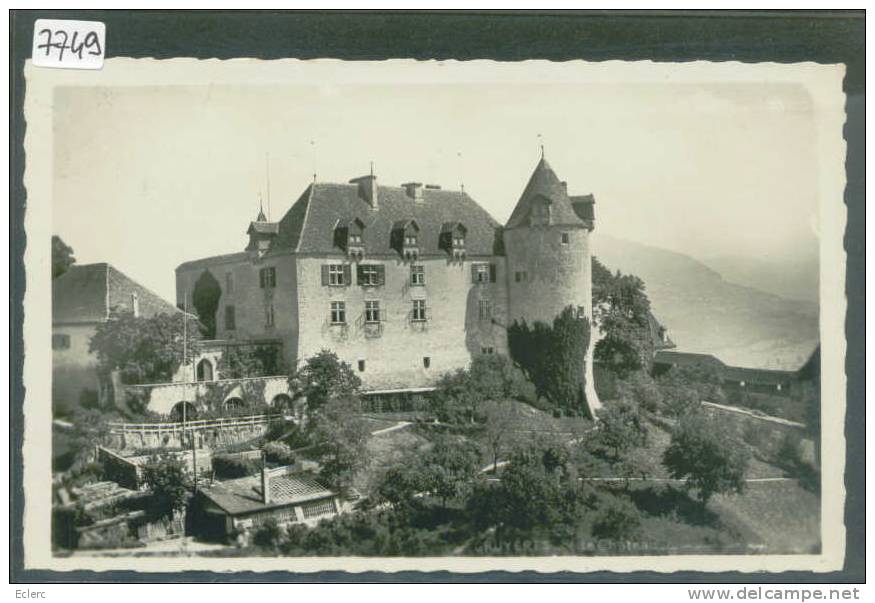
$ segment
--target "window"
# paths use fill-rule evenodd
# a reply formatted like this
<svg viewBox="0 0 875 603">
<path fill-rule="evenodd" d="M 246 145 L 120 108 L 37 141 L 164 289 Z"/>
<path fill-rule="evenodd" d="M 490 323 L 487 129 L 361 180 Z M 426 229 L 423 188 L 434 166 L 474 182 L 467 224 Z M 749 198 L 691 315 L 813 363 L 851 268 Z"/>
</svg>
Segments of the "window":
<svg viewBox="0 0 875 603">
<path fill-rule="evenodd" d="M 236 323 L 235 308 L 232 304 L 228 306 L 225 306 L 225 330 L 236 330 Z"/>
<path fill-rule="evenodd" d="M 365 323 L 379 323 L 381 318 L 380 317 L 380 310 L 379 301 L 365 301 Z"/>
<path fill-rule="evenodd" d="M 350 233 L 348 239 L 348 244 L 351 246 L 357 246 L 362 244 L 362 235 L 354 233 Z"/>
<path fill-rule="evenodd" d="M 305 519 L 336 513 L 336 509 L 333 500 L 329 500 L 325 501 L 321 501 L 302 505 L 303 514 Z"/>
<path fill-rule="evenodd" d="M 453 238 L 453 247 L 459 248 L 463 248 L 465 245 L 465 241 L 464 237 L 460 236 L 457 236 Z"/>
<path fill-rule="evenodd" d="M 330 316 L 332 324 L 343 324 L 346 322 L 345 309 L 345 302 L 331 302 L 330 309 Z"/>
<path fill-rule="evenodd" d="M 361 286 L 379 286 L 384 284 L 385 280 L 385 266 L 381 265 L 365 264 L 359 264 L 357 267 L 357 272 L 358 284 Z"/>
<path fill-rule="evenodd" d="M 479 284 L 483 284 L 492 282 L 496 282 L 496 264 L 477 263 L 471 264 L 472 270 L 472 282 Z"/>
<path fill-rule="evenodd" d="M 265 323 L 266 327 L 274 327 L 274 308 L 272 304 L 265 305 Z"/>
<path fill-rule="evenodd" d="M 404 242 L 405 246 L 410 247 L 415 247 L 417 244 L 417 236 L 415 235 L 406 235 L 404 238 Z"/>
<path fill-rule="evenodd" d="M 423 367 L 426 369 L 430 368 L 431 361 L 430 357 L 423 357 Z"/>
<path fill-rule="evenodd" d="M 549 225 L 551 216 L 549 201 L 543 200 L 538 202 L 532 207 L 531 216 L 531 221 L 532 225 Z"/>
<path fill-rule="evenodd" d="M 52 350 L 66 349 L 70 349 L 70 336 L 65 334 L 52 334 Z"/>
<path fill-rule="evenodd" d="M 481 354 L 488 355 L 490 355 L 494 354 L 494 347 L 490 346 L 486 347 L 481 347 Z"/>
<path fill-rule="evenodd" d="M 332 264 L 328 266 L 329 276 L 329 285 L 336 286 L 340 286 L 345 284 L 344 279 L 344 274 L 343 265 L 337 264 Z"/>
<path fill-rule="evenodd" d="M 426 309 L 426 300 L 413 300 L 413 304 L 412 321 L 423 321 L 427 320 Z"/>
<path fill-rule="evenodd" d="M 358 360 L 358 371 L 360 372 L 364 372 L 366 367 L 366 364 L 365 360 Z"/>
<path fill-rule="evenodd" d="M 564 232 L 562 233 L 561 234 L 561 243 L 564 244 L 568 244 L 569 242 L 569 234 Z"/>
<path fill-rule="evenodd" d="M 276 272 L 275 267 L 269 267 L 265 268 L 262 268 L 259 273 L 260 279 L 260 288 L 274 288 L 276 285 Z"/>
<path fill-rule="evenodd" d="M 345 264 L 324 264 L 321 268 L 321 280 L 323 286 L 346 286 L 351 284 L 351 269 L 349 265 Z"/>
<path fill-rule="evenodd" d="M 479 300 L 479 320 L 486 320 L 491 319 L 492 315 L 491 308 L 491 300 Z"/>
<path fill-rule="evenodd" d="M 528 282 L 528 276 L 526 271 L 519 271 L 515 272 L 515 282 L 519 283 L 522 282 Z"/>
<path fill-rule="evenodd" d="M 425 284 L 425 273 L 423 265 L 411 265 L 411 285 L 420 286 Z"/>
<path fill-rule="evenodd" d="M 233 273 L 229 272 L 225 274 L 226 288 L 226 293 L 233 293 L 234 288 Z"/>
</svg>

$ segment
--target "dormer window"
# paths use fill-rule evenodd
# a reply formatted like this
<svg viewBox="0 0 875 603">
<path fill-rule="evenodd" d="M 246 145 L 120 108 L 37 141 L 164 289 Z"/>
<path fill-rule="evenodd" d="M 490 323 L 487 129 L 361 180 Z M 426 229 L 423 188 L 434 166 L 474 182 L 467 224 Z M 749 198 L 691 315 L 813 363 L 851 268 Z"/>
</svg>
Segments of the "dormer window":
<svg viewBox="0 0 875 603">
<path fill-rule="evenodd" d="M 398 221 L 393 224 L 391 236 L 391 246 L 406 260 L 411 261 L 416 260 L 419 256 L 420 251 L 419 244 L 419 237 L 420 229 L 416 221 L 412 220 Z"/>
<path fill-rule="evenodd" d="M 546 226 L 550 225 L 551 219 L 551 210 L 550 201 L 544 197 L 538 197 L 532 205 L 530 217 L 530 224 L 533 226 Z"/>
<path fill-rule="evenodd" d="M 447 252 L 449 256 L 458 261 L 463 261 L 466 256 L 466 238 L 467 230 L 465 226 L 459 222 L 447 222 L 442 225 L 439 244 L 442 249 Z"/>
<path fill-rule="evenodd" d="M 360 219 L 356 218 L 351 221 L 338 221 L 334 228 L 334 240 L 335 246 L 342 250 L 349 257 L 355 261 L 360 261 L 364 256 L 364 249 L 363 236 L 364 224 Z"/>
</svg>

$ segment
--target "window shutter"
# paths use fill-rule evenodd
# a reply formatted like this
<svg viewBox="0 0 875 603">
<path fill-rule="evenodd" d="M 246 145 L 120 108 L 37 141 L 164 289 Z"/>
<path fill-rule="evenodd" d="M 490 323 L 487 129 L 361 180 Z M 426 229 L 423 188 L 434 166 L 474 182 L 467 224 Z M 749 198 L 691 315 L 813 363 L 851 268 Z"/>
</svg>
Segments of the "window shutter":
<svg viewBox="0 0 875 603">
<path fill-rule="evenodd" d="M 377 279 L 378 285 L 385 285 L 385 265 L 377 265 Z"/>
<path fill-rule="evenodd" d="M 329 285 L 329 269 L 328 265 L 323 264 L 321 267 L 321 281 L 323 286 Z"/>
<path fill-rule="evenodd" d="M 471 266 L 471 273 L 472 283 L 476 283 L 478 282 L 477 277 L 477 264 L 472 263 Z"/>
<path fill-rule="evenodd" d="M 357 277 L 356 282 L 357 280 L 356 284 L 361 285 L 362 283 L 362 278 L 363 268 L 361 264 L 357 264 L 356 269 L 357 267 L 356 273 Z"/>
<path fill-rule="evenodd" d="M 343 266 L 343 281 L 344 279 L 343 285 L 347 286 L 351 284 L 351 266 L 347 264 Z"/>
<path fill-rule="evenodd" d="M 496 276 L 496 264 L 492 263 L 493 264 L 489 264 L 489 275 L 490 281 L 491 283 L 495 283 L 497 279 Z"/>
<path fill-rule="evenodd" d="M 260 269 L 262 270 L 259 270 L 259 280 L 260 288 L 264 288 L 265 286 L 265 274 L 264 269 Z"/>
</svg>

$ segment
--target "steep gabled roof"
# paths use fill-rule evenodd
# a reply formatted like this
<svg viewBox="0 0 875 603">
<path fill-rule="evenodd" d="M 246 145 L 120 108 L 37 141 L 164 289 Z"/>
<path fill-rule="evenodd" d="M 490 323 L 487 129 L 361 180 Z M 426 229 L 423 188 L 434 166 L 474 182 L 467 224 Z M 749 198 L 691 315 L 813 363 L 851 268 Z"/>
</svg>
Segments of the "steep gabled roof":
<svg viewBox="0 0 875 603">
<path fill-rule="evenodd" d="M 392 231 L 396 224 L 414 221 L 419 228 L 419 247 L 422 255 L 446 253 L 439 246 L 441 230 L 446 222 L 460 222 L 467 229 L 466 246 L 469 256 L 493 255 L 498 223 L 465 192 L 428 188 L 422 189 L 422 198 L 413 200 L 402 187 L 378 186 L 377 210 L 360 196 L 357 184 L 312 183 L 279 222 L 279 233 L 270 249 L 278 251 L 296 251 L 300 253 L 328 254 L 340 251 L 335 246 L 333 228 L 339 223 L 348 223 L 358 218 L 364 225 L 363 240 L 366 254 L 380 255 L 397 253 L 391 247 Z"/>
<path fill-rule="evenodd" d="M 527 221 L 536 200 L 546 200 L 550 203 L 551 223 L 555 225 L 584 226 L 584 222 L 575 211 L 567 191 L 566 184 L 561 181 L 546 160 L 542 157 L 531 176 L 514 210 L 505 227 L 509 229 L 528 225 Z"/>
<path fill-rule="evenodd" d="M 91 323 L 104 321 L 108 318 L 110 310 L 132 311 L 132 296 L 136 293 L 140 316 L 148 317 L 161 313 L 174 313 L 179 311 L 176 307 L 107 263 L 98 263 L 85 265 L 73 265 L 67 271 L 52 282 L 52 299 L 53 323 Z"/>
</svg>

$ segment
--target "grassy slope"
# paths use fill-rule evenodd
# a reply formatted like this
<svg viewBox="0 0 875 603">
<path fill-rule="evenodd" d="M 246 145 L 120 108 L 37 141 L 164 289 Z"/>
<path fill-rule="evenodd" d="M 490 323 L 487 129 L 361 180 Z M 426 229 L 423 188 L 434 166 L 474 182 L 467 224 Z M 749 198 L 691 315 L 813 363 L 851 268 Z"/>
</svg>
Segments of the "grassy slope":
<svg viewBox="0 0 875 603">
<path fill-rule="evenodd" d="M 819 499 L 816 495 L 803 489 L 795 481 L 781 482 L 749 483 L 746 493 L 736 496 L 715 496 L 704 513 L 676 484 L 661 482 L 635 482 L 630 487 L 631 498 L 643 512 L 642 531 L 634 550 L 635 554 L 732 553 L 809 553 L 819 545 Z M 369 467 L 356 478 L 356 488 L 367 493 L 386 468 L 422 454 L 431 446 L 428 439 L 412 427 L 372 437 L 368 443 Z M 523 404 L 514 404 L 514 412 L 526 428 L 541 432 L 580 433 L 592 425 L 580 419 L 558 419 Z M 648 446 L 634 452 L 635 465 L 643 469 L 648 478 L 663 479 L 669 477 L 661 462 L 662 454 L 671 439 L 666 430 L 651 424 Z M 587 554 L 611 554 L 623 551 L 586 547 L 593 540 L 586 535 L 588 522 L 584 519 L 577 551 L 549 547 L 536 554 Z M 747 478 L 768 478 L 785 476 L 780 468 L 751 458 Z M 594 476 L 612 477 L 610 468 L 603 465 Z M 535 434 L 522 432 L 519 437 L 534 437 Z"/>
</svg>

